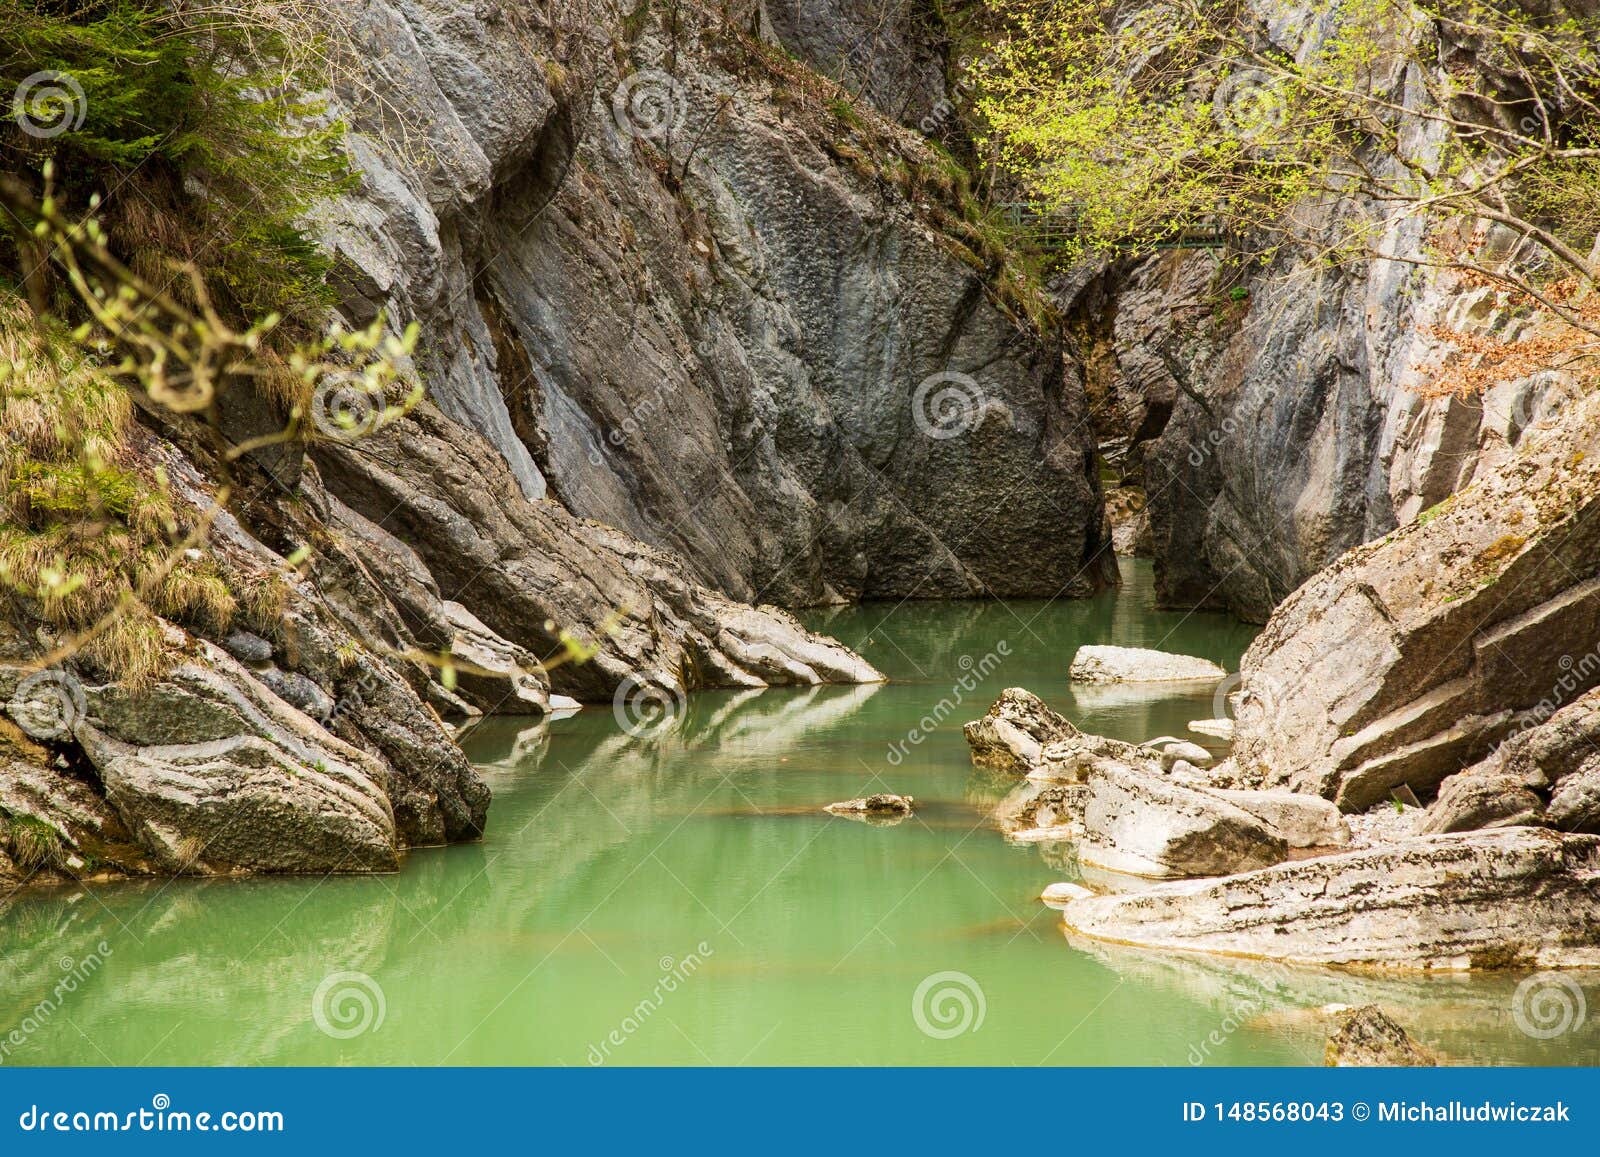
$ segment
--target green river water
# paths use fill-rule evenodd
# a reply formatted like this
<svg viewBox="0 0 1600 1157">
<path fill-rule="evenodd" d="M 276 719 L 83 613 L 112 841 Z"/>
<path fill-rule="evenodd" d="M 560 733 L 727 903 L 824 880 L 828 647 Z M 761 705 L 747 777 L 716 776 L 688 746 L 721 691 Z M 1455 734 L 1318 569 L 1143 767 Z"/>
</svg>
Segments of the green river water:
<svg viewBox="0 0 1600 1157">
<path fill-rule="evenodd" d="M 1319 1064 L 1327 1026 L 1319 1005 L 1381 1002 L 1448 1058 L 1467 1063 L 1593 1063 L 1600 1058 L 1600 1006 L 1570 1031 L 1546 1040 L 1519 1030 L 1513 1008 L 1517 978 L 1384 979 L 1069 942 L 1038 891 L 1076 873 L 1070 846 L 1012 847 L 983 818 L 1010 785 L 973 772 L 959 728 L 1009 685 L 1027 686 L 1089 730 L 1133 740 L 1184 733 L 1186 722 L 1215 714 L 1211 693 L 1161 697 L 1124 689 L 1087 696 L 1069 689 L 1065 667 L 1081 642 L 1141 645 L 1206 656 L 1233 670 L 1253 631 L 1222 616 L 1156 612 L 1148 567 L 1130 563 L 1122 591 L 1089 601 L 872 605 L 809 615 L 893 677 L 888 686 L 696 694 L 672 725 L 642 739 L 626 734 L 606 706 L 548 723 L 494 719 L 471 732 L 466 745 L 495 790 L 489 835 L 481 844 L 415 852 L 396 876 L 135 883 L 34 894 L 0 920 L 0 1064 L 982 1064 Z M 889 828 L 824 815 L 823 804 L 880 789 L 915 795 L 917 817 Z M 913 743 L 912 733 L 943 700 L 942 721 Z"/>
</svg>

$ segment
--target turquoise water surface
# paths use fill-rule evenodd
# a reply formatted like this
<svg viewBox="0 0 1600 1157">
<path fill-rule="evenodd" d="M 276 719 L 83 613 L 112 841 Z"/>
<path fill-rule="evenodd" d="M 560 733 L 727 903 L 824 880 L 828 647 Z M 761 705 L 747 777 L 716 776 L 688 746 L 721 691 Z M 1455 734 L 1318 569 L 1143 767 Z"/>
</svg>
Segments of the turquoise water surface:
<svg viewBox="0 0 1600 1157">
<path fill-rule="evenodd" d="M 496 795 L 483 843 L 415 852 L 396 876 L 148 882 L 39 893 L 12 907 L 0 927 L 7 977 L 0 1017 L 1 1064 L 823 1064 L 1320 1064 L 1327 1003 L 1381 1002 L 1448 1058 L 1470 1062 L 1593 1063 L 1598 1055 L 1594 1017 L 1548 1041 L 1520 1032 L 1511 1011 L 1517 978 L 1386 980 L 1068 942 L 1038 891 L 1076 873 L 1070 845 L 1011 847 L 985 818 L 1011 784 L 973 771 L 959 730 L 1006 686 L 1025 685 L 1087 729 L 1131 740 L 1185 733 L 1186 722 L 1216 714 L 1211 692 L 1163 697 L 1121 689 L 1084 696 L 1069 689 L 1065 670 L 1078 644 L 1103 641 L 1207 656 L 1233 670 L 1253 631 L 1223 616 L 1156 612 L 1148 567 L 1130 564 L 1122 591 L 1079 603 L 888 603 L 810 614 L 809 621 L 855 647 L 894 679 L 888 686 L 696 694 L 671 722 L 644 737 L 627 734 L 607 706 L 555 721 L 490 720 L 466 739 Z M 822 812 L 832 801 L 886 789 L 917 797 L 915 818 L 878 828 Z"/>
</svg>

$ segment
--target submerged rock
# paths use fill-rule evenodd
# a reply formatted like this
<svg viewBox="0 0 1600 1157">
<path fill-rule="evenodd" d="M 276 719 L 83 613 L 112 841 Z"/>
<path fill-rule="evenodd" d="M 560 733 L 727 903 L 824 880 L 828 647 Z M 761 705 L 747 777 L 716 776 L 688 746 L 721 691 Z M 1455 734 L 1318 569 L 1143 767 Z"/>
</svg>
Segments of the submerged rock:
<svg viewBox="0 0 1600 1157">
<path fill-rule="evenodd" d="M 1156 650 L 1114 646 L 1090 645 L 1079 648 L 1070 666 L 1069 677 L 1074 682 L 1094 684 L 1115 683 L 1141 683 L 1218 682 L 1227 677 L 1227 672 L 1216 664 L 1201 658 L 1171 654 Z"/>
<path fill-rule="evenodd" d="M 1156 948 L 1237 954 L 1294 963 L 1448 970 L 1507 968 L 1590 967 L 1600 965 L 1600 838 L 1526 828 L 1409 838 L 1392 845 L 1291 862 L 1223 879 L 1159 884 L 1138 893 L 1079 900 L 1069 904 L 1062 915 L 1067 928 L 1091 937 Z"/>
<path fill-rule="evenodd" d="M 1070 882 L 1057 882 L 1047 886 L 1041 894 L 1041 900 L 1050 905 L 1060 905 L 1079 899 L 1092 898 L 1096 893 L 1081 884 Z"/>
<path fill-rule="evenodd" d="M 965 725 L 963 731 L 970 746 L 972 762 L 979 767 L 1025 774 L 1042 764 L 1045 745 L 1082 735 L 1078 729 L 1066 719 L 1051 709 L 1037 696 L 1021 688 L 1007 688 L 983 717 Z"/>
<path fill-rule="evenodd" d="M 1346 1014 L 1338 1030 L 1329 1037 L 1325 1052 L 1325 1065 L 1336 1067 L 1421 1067 L 1436 1066 L 1438 1062 L 1432 1055 L 1416 1043 L 1405 1029 L 1375 1005 L 1367 1005 Z"/>
<path fill-rule="evenodd" d="M 1087 790 L 1083 785 L 1028 780 L 1016 788 L 996 806 L 993 815 L 1001 830 L 1012 839 L 1028 842 L 1050 838 L 1076 838 L 1081 832 L 1081 822 Z"/>
</svg>

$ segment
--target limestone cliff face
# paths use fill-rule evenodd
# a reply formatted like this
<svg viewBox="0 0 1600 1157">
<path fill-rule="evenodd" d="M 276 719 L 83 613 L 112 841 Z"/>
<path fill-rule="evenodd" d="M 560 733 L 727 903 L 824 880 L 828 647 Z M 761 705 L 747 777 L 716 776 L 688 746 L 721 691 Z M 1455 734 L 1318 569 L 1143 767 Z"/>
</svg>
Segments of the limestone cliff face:
<svg viewBox="0 0 1600 1157">
<path fill-rule="evenodd" d="M 1331 199 L 1298 207 L 1294 231 L 1306 241 L 1257 258 L 1258 239 L 1237 236 L 1226 251 L 1181 251 L 1112 267 L 1068 297 L 1092 343 L 1104 432 L 1132 440 L 1127 472 L 1147 490 L 1159 591 L 1167 605 L 1227 609 L 1261 623 L 1290 592 L 1349 549 L 1384 534 L 1450 495 L 1511 453 L 1524 429 L 1563 400 L 1561 384 L 1548 375 L 1501 383 L 1479 398 L 1429 397 L 1448 349 L 1433 335 L 1438 328 L 1514 340 L 1524 322 L 1493 308 L 1489 291 L 1465 287 L 1455 274 L 1412 263 L 1427 259 L 1420 222 L 1358 198 Z M 1280 0 L 1264 0 L 1258 7 L 1286 50 L 1303 49 L 1316 30 Z M 1314 253 L 1359 228 L 1374 231 L 1373 252 L 1393 256 L 1330 267 Z M 1398 101 L 1417 101 L 1414 76 L 1379 77 Z M 1492 254 L 1504 239 L 1483 232 L 1459 239 L 1468 250 Z M 1451 67 L 1490 68 L 1466 46 L 1458 46 Z M 1419 116 L 1414 132 L 1433 132 Z"/>
<path fill-rule="evenodd" d="M 1235 755 L 1242 769 L 1271 782 L 1328 795 L 1349 810 L 1365 810 L 1402 785 L 1426 800 L 1442 780 L 1495 752 L 1504 741 L 1538 727 L 1600 680 L 1594 642 L 1600 635 L 1600 516 L 1597 505 L 1600 397 L 1589 395 L 1555 418 L 1534 424 L 1512 456 L 1474 480 L 1437 510 L 1379 541 L 1352 551 L 1309 581 L 1281 605 L 1242 661 L 1242 699 Z M 1546 788 L 1579 763 L 1538 755 L 1515 768 L 1520 776 L 1544 766 L 1551 778 L 1529 782 Z M 1520 748 L 1538 749 L 1531 737 L 1507 745 L 1502 763 Z"/>
<path fill-rule="evenodd" d="M 1081 380 L 1060 347 L 999 296 L 962 246 L 936 230 L 917 172 L 934 161 L 925 144 L 859 106 L 746 30 L 772 27 L 753 8 L 714 13 L 686 4 L 672 18 L 626 18 L 606 5 L 566 5 L 560 22 L 493 6 L 436 4 L 425 9 L 373 6 L 370 19 L 426 165 L 392 150 L 366 152 L 362 193 L 326 215 L 325 234 L 344 266 L 345 311 L 357 320 L 381 309 L 421 322 L 428 346 L 420 360 L 442 412 L 486 437 L 510 465 L 522 490 L 683 556 L 694 578 L 740 599 L 798 605 L 857 598 L 1085 594 L 1105 580 L 1101 504 Z"/>
</svg>

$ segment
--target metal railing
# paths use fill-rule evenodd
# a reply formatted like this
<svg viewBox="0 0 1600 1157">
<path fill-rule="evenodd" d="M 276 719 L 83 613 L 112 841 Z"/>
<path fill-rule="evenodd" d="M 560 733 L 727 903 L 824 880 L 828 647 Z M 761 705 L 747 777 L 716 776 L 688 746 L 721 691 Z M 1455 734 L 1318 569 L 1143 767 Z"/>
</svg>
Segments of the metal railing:
<svg viewBox="0 0 1600 1157">
<path fill-rule="evenodd" d="M 1081 232 L 1076 212 L 1069 208 L 1055 208 L 1036 202 L 1007 202 L 998 206 L 1008 224 L 1025 238 L 1030 247 L 1041 252 L 1058 251 L 1069 247 L 1081 238 Z M 1223 248 L 1229 241 L 1224 215 L 1220 211 L 1191 221 L 1175 222 L 1170 230 L 1149 241 L 1117 243 L 1112 248 L 1128 251 Z"/>
</svg>

